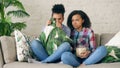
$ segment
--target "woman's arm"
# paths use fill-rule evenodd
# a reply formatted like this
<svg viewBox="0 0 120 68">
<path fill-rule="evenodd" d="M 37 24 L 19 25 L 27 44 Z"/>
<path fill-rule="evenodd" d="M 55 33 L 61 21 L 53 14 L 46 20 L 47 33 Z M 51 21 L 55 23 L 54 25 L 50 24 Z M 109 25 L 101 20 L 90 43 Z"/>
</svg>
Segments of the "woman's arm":
<svg viewBox="0 0 120 68">
<path fill-rule="evenodd" d="M 89 34 L 89 40 L 90 50 L 93 52 L 96 48 L 95 35 L 93 30 L 91 28 L 91 30 Z"/>
</svg>

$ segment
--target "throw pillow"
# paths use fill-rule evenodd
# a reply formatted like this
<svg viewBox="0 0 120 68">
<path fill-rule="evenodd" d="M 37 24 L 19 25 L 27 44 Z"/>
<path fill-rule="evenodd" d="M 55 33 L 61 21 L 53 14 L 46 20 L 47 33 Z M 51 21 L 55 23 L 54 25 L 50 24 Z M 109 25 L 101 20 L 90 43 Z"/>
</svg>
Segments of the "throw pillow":
<svg viewBox="0 0 120 68">
<path fill-rule="evenodd" d="M 118 46 L 116 47 L 120 48 L 120 31 L 114 36 L 113 37 L 109 42 L 104 45 L 108 46 Z"/>
<path fill-rule="evenodd" d="M 120 48 L 119 48 L 115 46 L 106 46 L 108 54 L 106 54 L 108 55 L 104 57 L 101 62 L 104 63 L 109 63 L 116 62 L 120 62 Z"/>
<path fill-rule="evenodd" d="M 120 30 L 119 32 L 115 34 L 116 35 L 112 37 L 114 38 L 110 39 L 110 41 L 107 41 L 109 42 L 104 45 L 107 47 L 107 51 L 108 53 L 106 57 L 101 61 L 107 63 L 116 62 L 120 62 Z"/>
<path fill-rule="evenodd" d="M 16 44 L 17 53 L 17 57 L 18 61 L 28 61 L 28 58 L 32 58 L 32 52 L 29 45 L 31 45 L 29 43 L 29 39 L 26 37 L 28 36 L 26 36 L 18 30 L 16 30 L 14 31 Z"/>
<path fill-rule="evenodd" d="M 51 17 L 51 22 L 52 24 L 48 26 L 46 26 L 44 30 L 40 35 L 39 39 L 42 43 L 48 54 L 49 55 L 53 54 L 57 49 L 61 43 L 62 45 L 63 42 L 67 42 L 71 43 L 72 41 L 66 34 L 63 30 L 57 27 L 56 26 L 55 20 L 52 18 Z"/>
</svg>

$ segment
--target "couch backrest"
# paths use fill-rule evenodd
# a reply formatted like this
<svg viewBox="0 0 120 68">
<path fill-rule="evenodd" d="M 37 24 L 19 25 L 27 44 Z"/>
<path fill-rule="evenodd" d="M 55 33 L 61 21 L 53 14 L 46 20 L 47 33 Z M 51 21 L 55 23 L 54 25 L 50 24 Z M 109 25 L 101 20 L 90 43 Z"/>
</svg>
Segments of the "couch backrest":
<svg viewBox="0 0 120 68">
<path fill-rule="evenodd" d="M 100 44 L 100 35 L 99 34 L 95 34 L 96 45 L 99 46 Z"/>
<path fill-rule="evenodd" d="M 108 34 L 110 33 L 104 33 L 100 35 L 100 45 L 103 45 L 107 43 L 115 34 L 114 33 Z"/>
</svg>

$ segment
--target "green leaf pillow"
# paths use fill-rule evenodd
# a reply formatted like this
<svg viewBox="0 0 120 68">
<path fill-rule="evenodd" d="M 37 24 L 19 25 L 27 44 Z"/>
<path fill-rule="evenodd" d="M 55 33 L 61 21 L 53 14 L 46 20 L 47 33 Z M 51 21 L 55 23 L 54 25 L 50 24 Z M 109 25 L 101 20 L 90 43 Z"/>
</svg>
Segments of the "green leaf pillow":
<svg viewBox="0 0 120 68">
<path fill-rule="evenodd" d="M 106 46 L 108 52 L 107 56 L 103 58 L 101 62 L 104 63 L 109 63 L 116 62 L 120 62 L 120 48 L 119 48 L 115 46 Z"/>
<path fill-rule="evenodd" d="M 63 42 L 67 42 L 71 43 L 72 41 L 66 34 L 63 30 L 57 27 L 53 28 L 50 30 L 52 31 L 49 31 L 50 29 L 45 29 L 47 30 L 41 33 L 41 34 L 39 38 L 43 45 L 49 55 L 51 55 L 56 49 L 57 51 L 57 49 L 61 43 L 62 45 Z M 50 27 L 49 25 L 48 27 Z M 46 32 L 48 31 L 50 32 Z M 48 33 L 49 33 L 49 34 L 48 35 Z"/>
</svg>

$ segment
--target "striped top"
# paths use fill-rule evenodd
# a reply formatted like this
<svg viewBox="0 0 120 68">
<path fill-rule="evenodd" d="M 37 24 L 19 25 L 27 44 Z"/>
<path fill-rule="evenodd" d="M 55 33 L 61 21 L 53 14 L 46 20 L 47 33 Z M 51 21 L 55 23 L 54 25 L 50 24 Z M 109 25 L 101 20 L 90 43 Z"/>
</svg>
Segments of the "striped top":
<svg viewBox="0 0 120 68">
<path fill-rule="evenodd" d="M 89 50 L 93 52 L 96 48 L 96 45 L 94 31 L 92 29 L 88 28 L 82 28 L 82 30 L 78 32 L 79 31 L 73 30 L 71 33 L 71 37 L 73 40 L 73 45 L 72 43 L 73 46 L 74 51 L 78 46 L 84 46 L 89 49 Z"/>
</svg>

